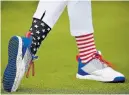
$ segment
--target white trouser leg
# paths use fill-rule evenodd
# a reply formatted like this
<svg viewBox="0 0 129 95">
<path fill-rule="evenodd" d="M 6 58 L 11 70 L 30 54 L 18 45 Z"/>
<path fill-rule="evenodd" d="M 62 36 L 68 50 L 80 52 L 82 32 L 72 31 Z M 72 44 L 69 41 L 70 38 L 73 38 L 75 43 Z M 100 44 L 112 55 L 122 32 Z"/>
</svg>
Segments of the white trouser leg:
<svg viewBox="0 0 129 95">
<path fill-rule="evenodd" d="M 54 1 L 40 0 L 36 11 L 33 17 L 36 18 L 41 19 L 42 17 L 43 16 L 42 22 L 43 21 L 52 28 L 56 22 L 63 11 L 66 6 L 68 1 L 62 1 L 64 0 L 58 1 Z M 42 15 L 44 14 L 44 16 Z"/>
<path fill-rule="evenodd" d="M 87 1 L 87 0 L 86 1 L 82 1 L 76 0 L 77 1 L 72 1 L 68 2 L 68 8 L 67 6 L 68 10 L 69 17 L 70 23 L 70 27 L 71 35 L 74 36 L 78 36 L 87 34 L 92 33 L 93 33 L 92 17 L 91 6 L 91 1 Z"/>
</svg>

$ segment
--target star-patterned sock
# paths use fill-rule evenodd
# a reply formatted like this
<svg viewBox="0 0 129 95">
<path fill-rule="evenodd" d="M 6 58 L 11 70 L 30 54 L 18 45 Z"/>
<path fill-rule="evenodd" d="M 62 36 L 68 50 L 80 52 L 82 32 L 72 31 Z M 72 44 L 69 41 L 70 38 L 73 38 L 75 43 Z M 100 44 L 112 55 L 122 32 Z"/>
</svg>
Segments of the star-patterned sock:
<svg viewBox="0 0 129 95">
<path fill-rule="evenodd" d="M 34 18 L 33 19 L 32 25 L 29 31 L 31 32 L 32 39 L 31 50 L 32 54 L 34 54 L 35 55 L 37 51 L 37 50 L 40 46 L 42 42 L 46 37 L 49 32 L 50 32 L 51 28 L 44 22 L 40 19 Z"/>
</svg>

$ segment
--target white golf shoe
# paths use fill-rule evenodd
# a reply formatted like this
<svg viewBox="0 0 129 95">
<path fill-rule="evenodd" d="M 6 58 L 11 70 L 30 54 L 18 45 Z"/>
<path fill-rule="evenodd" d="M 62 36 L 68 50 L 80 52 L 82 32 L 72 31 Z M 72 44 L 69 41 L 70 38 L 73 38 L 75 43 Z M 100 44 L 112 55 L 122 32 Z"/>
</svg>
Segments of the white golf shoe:
<svg viewBox="0 0 129 95">
<path fill-rule="evenodd" d="M 108 82 L 117 83 L 121 82 L 119 83 L 125 82 L 125 78 L 124 75 L 112 69 L 112 67 L 110 63 L 104 60 L 100 54 L 98 53 L 96 53 L 93 57 L 93 59 L 89 62 L 85 64 L 81 62 L 81 58 L 80 60 L 79 56 L 77 57 L 78 65 L 78 73 L 76 74 L 76 78 L 81 79 L 86 79 L 99 81 L 104 82 Z"/>
</svg>

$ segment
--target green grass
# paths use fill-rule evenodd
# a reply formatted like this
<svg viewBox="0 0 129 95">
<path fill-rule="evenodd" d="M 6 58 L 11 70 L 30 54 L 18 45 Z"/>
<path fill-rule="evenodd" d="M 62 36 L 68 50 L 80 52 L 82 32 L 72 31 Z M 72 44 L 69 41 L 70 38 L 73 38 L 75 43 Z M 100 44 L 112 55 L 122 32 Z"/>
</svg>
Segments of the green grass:
<svg viewBox="0 0 129 95">
<path fill-rule="evenodd" d="M 79 93 L 84 94 L 82 93 L 89 94 L 87 93 L 95 94 L 93 93 L 99 94 L 114 93 L 118 94 L 119 93 L 129 93 L 129 41 L 129 11 L 128 13 L 129 6 L 129 2 L 92 2 L 93 10 L 93 21 L 95 33 L 95 38 L 96 44 L 98 49 L 101 50 L 105 58 L 113 63 L 118 71 L 122 72 L 127 78 L 126 82 L 122 84 L 118 84 L 104 83 L 88 80 L 81 80 L 74 78 L 77 71 L 77 63 L 74 56 L 78 53 L 74 37 L 71 37 L 70 32 L 68 18 L 67 14 L 67 10 L 64 11 L 59 20 L 47 38 L 43 43 L 37 54 L 39 58 L 35 63 L 35 69 L 36 73 L 35 77 L 30 76 L 29 78 L 25 78 L 23 79 L 18 91 L 14 94 L 21 93 L 36 93 L 40 94 L 45 93 L 64 93 L 75 94 Z M 2 2 L 1 18 L 2 26 L 1 24 L 2 30 L 2 44 L 1 56 L 2 54 L 1 67 L 1 78 L 3 75 L 3 73 L 8 61 L 8 42 L 11 36 L 16 35 L 23 36 L 30 27 L 32 19 L 33 14 L 35 11 L 38 2 L 11 2 Z M 7 93 L 2 88 L 1 91 L 3 93 Z"/>
</svg>

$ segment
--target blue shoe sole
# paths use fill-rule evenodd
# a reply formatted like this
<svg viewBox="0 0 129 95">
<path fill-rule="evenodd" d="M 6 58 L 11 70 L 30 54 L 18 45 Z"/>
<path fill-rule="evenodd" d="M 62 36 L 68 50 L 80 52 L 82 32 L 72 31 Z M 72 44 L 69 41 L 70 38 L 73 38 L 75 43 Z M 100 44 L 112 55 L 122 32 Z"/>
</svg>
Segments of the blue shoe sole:
<svg viewBox="0 0 129 95">
<path fill-rule="evenodd" d="M 116 79 L 115 77 L 113 81 L 105 82 L 106 83 L 124 83 L 125 81 L 125 77 L 116 77 Z"/>
<path fill-rule="evenodd" d="M 10 92 L 11 92 L 11 90 L 13 86 L 15 80 L 16 74 L 16 69 L 17 71 L 16 67 L 16 63 L 18 51 L 19 45 L 19 41 L 18 37 L 15 36 L 11 38 L 9 42 L 8 49 L 8 63 L 3 76 L 3 87 L 5 91 Z"/>
</svg>

